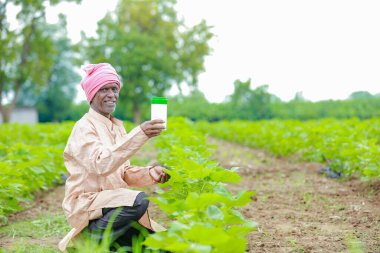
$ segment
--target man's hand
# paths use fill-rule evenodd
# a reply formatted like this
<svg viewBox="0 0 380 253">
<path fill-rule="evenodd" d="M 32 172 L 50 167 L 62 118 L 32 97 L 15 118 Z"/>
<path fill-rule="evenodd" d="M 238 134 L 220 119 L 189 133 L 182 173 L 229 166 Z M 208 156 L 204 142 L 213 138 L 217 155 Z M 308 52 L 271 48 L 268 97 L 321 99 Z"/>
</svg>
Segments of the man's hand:
<svg viewBox="0 0 380 253">
<path fill-rule="evenodd" d="M 141 128 L 144 132 L 149 138 L 157 136 L 161 134 L 162 130 L 166 129 L 165 128 L 163 124 L 166 122 L 160 119 L 155 119 L 153 120 L 143 122 L 140 126 Z"/>
<path fill-rule="evenodd" d="M 153 166 L 153 167 L 149 169 L 149 172 L 154 181 L 158 183 L 163 183 L 167 182 L 170 176 L 166 173 L 164 171 L 165 168 L 161 166 Z"/>
</svg>

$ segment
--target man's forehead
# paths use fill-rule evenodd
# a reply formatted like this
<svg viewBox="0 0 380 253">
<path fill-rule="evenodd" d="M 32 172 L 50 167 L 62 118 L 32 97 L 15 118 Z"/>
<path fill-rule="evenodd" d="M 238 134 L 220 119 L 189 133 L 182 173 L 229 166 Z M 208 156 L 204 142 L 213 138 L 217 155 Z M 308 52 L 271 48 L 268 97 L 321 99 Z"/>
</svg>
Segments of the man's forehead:
<svg viewBox="0 0 380 253">
<path fill-rule="evenodd" d="M 103 86 L 101 87 L 103 88 L 118 87 L 117 83 L 109 83 Z"/>
</svg>

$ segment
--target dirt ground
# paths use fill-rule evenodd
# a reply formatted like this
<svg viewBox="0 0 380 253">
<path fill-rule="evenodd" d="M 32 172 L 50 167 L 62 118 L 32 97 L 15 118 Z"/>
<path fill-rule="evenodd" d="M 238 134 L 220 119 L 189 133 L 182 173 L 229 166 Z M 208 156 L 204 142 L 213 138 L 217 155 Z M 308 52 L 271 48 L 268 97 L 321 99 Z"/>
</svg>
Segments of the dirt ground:
<svg viewBox="0 0 380 253">
<path fill-rule="evenodd" d="M 297 163 L 287 159 L 276 159 L 262 151 L 252 149 L 220 140 L 210 139 L 210 142 L 218 146 L 214 158 L 227 168 L 234 167 L 240 167 L 239 172 L 243 179 L 238 185 L 230 186 L 235 190 L 254 190 L 256 194 L 251 203 L 242 210 L 243 214 L 248 218 L 258 223 L 258 230 L 251 233 L 248 239 L 250 252 L 369 252 L 380 252 L 380 183 L 365 183 L 355 179 L 348 181 L 339 181 L 328 178 L 318 173 L 323 165 L 310 163 Z"/>
<path fill-rule="evenodd" d="M 258 223 L 258 229 L 250 234 L 248 238 L 249 252 L 380 252 L 380 183 L 363 183 L 356 179 L 348 181 L 338 181 L 322 176 L 318 172 L 321 168 L 320 164 L 294 162 L 287 159 L 277 159 L 259 150 L 255 150 L 239 145 L 219 140 L 209 139 L 210 143 L 218 145 L 213 158 L 221 163 L 225 168 L 240 167 L 239 172 L 243 179 L 241 183 L 229 186 L 233 191 L 252 190 L 256 192 L 252 202 L 241 210 L 246 217 Z M 9 219 L 11 223 L 25 219 L 37 217 L 43 214 L 62 214 L 61 204 L 64 194 L 64 187 L 60 186 L 55 189 L 40 196 L 32 208 L 13 215 Z M 152 204 L 150 208 L 153 218 L 159 221 L 166 220 L 161 212 Z M 151 150 L 138 154 L 147 161 L 154 162 L 155 153 Z M 47 240 L 40 240 L 41 244 L 47 243 L 52 246 L 56 245 L 60 238 L 51 238 Z M 6 246 L 12 244 L 12 238 L 0 238 L 0 246 Z"/>
</svg>

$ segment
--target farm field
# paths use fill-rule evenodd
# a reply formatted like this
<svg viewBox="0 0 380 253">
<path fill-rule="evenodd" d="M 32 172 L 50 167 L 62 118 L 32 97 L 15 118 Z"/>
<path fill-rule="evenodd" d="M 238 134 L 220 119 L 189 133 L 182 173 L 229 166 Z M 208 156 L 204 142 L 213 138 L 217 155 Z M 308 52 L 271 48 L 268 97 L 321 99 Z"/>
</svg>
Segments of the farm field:
<svg viewBox="0 0 380 253">
<path fill-rule="evenodd" d="M 267 152 L 259 149 L 254 149 L 218 139 L 209 139 L 210 142 L 218 146 L 213 158 L 221 162 L 224 167 L 241 166 L 239 172 L 244 180 L 238 185 L 233 185 L 231 188 L 256 190 L 256 194 L 251 203 L 242 212 L 247 218 L 255 220 L 258 224 L 258 230 L 253 232 L 249 236 L 249 252 L 380 252 L 380 186 L 379 182 L 365 183 L 357 179 L 341 181 L 328 178 L 318 173 L 323 165 L 317 163 L 297 162 L 291 159 L 274 157 Z"/>
<path fill-rule="evenodd" d="M 231 142 L 209 137 L 206 141 L 216 148 L 204 150 L 205 156 L 212 153 L 211 160 L 215 161 L 228 170 L 234 167 L 240 167 L 238 173 L 242 179 L 238 184 L 228 184 L 228 189 L 235 194 L 241 191 L 254 191 L 255 195 L 251 196 L 249 202 L 240 209 L 247 221 L 257 222 L 257 229 L 250 232 L 247 238 L 247 252 L 380 252 L 380 186 L 379 181 L 364 182 L 356 178 L 334 180 L 317 173 L 324 165 L 314 162 L 299 161 L 298 156 L 291 155 L 286 158 L 277 158 L 269 152 L 263 149 L 255 149 Z M 61 207 L 64 191 L 63 186 L 58 186 L 38 195 L 36 199 L 27 210 L 10 215 L 8 225 L 0 227 L 0 246 L 4 252 L 58 252 L 55 248 L 59 240 L 69 229 L 62 214 Z M 164 146 L 169 144 L 160 141 L 159 137 L 156 141 L 156 148 L 152 145 L 146 145 L 133 160 L 134 164 L 143 165 L 160 161 L 172 166 L 172 161 L 164 160 L 172 154 L 161 155 Z M 150 210 L 154 219 L 163 224 L 167 225 L 170 218 L 151 201 Z M 152 196 L 157 196 L 155 188 L 145 189 Z M 189 138 L 193 145 L 198 146 L 199 142 Z M 184 136 L 190 136 L 191 132 L 187 129 Z M 181 167 L 189 166 L 183 163 Z M 180 129 L 180 124 L 175 127 Z"/>
<path fill-rule="evenodd" d="M 296 160 L 303 161 L 319 162 L 328 165 L 332 172 L 338 177 L 360 177 L 365 180 L 369 180 L 380 181 L 380 118 L 375 118 L 366 120 L 350 119 L 346 120 L 330 119 L 311 120 L 307 121 L 287 120 L 265 120 L 252 122 L 248 121 L 228 121 L 213 123 L 202 122 L 197 124 L 198 128 L 208 135 L 223 139 L 255 148 L 264 149 L 277 156 L 282 157 L 291 157 Z"/>
<path fill-rule="evenodd" d="M 64 216 L 61 205 L 64 195 L 64 186 L 61 185 L 39 194 L 31 205 L 31 207 L 26 210 L 10 215 L 9 220 L 9 224 L 0 228 L 0 244 L 1 252 L 39 252 L 43 253 L 60 252 L 57 248 L 57 244 L 71 228 L 68 225 Z M 135 156 L 132 162 L 137 165 L 143 165 L 150 162 L 154 162 L 157 156 L 156 151 L 152 146 L 144 146 L 142 150 Z M 155 210 L 158 208 L 149 208 L 158 215 L 153 215 L 157 221 L 163 221 L 167 218 L 161 213 Z M 147 188 L 146 191 L 148 194 L 153 193 L 153 188 Z"/>
<path fill-rule="evenodd" d="M 380 1 L 279 1 L 275 4 L 265 1 L 68 0 L 0 0 L 0 149 L 0 253 L 190 253 L 380 253 L 380 76 L 378 72 L 380 37 L 374 33 L 380 21 Z"/>
</svg>

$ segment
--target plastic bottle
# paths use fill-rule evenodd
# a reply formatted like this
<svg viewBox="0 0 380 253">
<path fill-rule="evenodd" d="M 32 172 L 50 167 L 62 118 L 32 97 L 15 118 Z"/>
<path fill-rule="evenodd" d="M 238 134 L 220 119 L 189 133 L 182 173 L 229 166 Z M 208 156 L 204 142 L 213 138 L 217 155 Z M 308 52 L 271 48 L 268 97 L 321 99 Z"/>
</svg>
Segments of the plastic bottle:
<svg viewBox="0 0 380 253">
<path fill-rule="evenodd" d="M 152 97 L 151 102 L 151 120 L 156 119 L 161 119 L 165 121 L 164 125 L 166 130 L 167 126 L 167 98 L 163 97 Z"/>
</svg>

